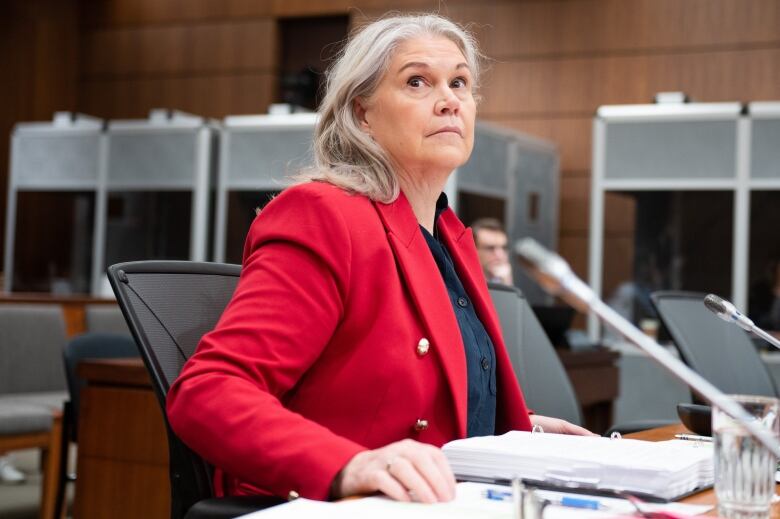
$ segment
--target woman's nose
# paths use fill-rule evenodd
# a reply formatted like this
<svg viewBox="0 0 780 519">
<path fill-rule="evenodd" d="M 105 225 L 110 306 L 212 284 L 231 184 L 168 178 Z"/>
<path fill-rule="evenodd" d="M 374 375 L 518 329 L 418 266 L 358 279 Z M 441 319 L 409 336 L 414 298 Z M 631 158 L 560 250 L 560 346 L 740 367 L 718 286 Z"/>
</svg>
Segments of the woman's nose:
<svg viewBox="0 0 780 519">
<path fill-rule="evenodd" d="M 449 87 L 446 87 L 441 90 L 440 98 L 437 103 L 435 108 L 437 115 L 456 114 L 458 113 L 460 106 L 460 100 Z"/>
</svg>

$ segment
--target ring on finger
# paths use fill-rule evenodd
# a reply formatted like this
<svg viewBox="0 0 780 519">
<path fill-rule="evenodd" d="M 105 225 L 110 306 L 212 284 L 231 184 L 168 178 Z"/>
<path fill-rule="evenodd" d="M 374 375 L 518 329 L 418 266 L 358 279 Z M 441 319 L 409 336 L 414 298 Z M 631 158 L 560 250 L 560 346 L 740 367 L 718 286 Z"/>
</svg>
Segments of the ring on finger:
<svg viewBox="0 0 780 519">
<path fill-rule="evenodd" d="M 391 468 L 397 459 L 397 457 L 392 457 L 394 458 L 391 458 L 387 461 L 385 469 L 387 473 L 391 473 Z"/>
</svg>

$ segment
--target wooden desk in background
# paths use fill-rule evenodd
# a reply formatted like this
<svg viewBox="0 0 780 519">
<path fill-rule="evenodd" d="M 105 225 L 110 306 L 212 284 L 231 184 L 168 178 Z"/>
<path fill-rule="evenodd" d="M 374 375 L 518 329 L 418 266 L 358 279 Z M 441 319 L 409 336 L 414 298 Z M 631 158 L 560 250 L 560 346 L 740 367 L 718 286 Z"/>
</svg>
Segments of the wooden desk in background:
<svg viewBox="0 0 780 519">
<path fill-rule="evenodd" d="M 170 491 L 166 432 L 159 405 L 153 392 L 147 372 L 140 359 L 109 359 L 81 362 L 77 374 L 88 383 L 81 392 L 78 438 L 78 474 L 74 507 L 74 517 L 81 519 L 97 518 L 168 519 L 170 515 Z"/>
<path fill-rule="evenodd" d="M 617 365 L 619 353 L 605 348 L 580 351 L 556 348 L 557 353 L 569 377 L 581 407 L 585 427 L 594 432 L 602 434 L 613 424 L 613 404 L 619 393 L 619 369 Z"/>
</svg>

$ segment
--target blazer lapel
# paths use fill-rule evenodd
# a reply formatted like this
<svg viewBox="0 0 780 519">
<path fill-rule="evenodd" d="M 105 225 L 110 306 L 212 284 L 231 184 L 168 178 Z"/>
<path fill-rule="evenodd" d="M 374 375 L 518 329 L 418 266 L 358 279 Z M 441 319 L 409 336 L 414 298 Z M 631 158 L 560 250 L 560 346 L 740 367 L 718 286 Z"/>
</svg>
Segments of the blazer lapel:
<svg viewBox="0 0 780 519">
<path fill-rule="evenodd" d="M 467 393 L 467 372 L 464 348 L 457 321 L 450 305 L 447 290 L 426 241 L 421 232 L 416 218 L 406 197 L 401 193 L 396 201 L 390 204 L 375 203 L 379 215 L 388 233 L 388 239 L 414 303 L 422 319 L 432 345 L 432 350 L 441 360 L 455 405 L 459 438 L 466 435 Z"/>
<path fill-rule="evenodd" d="M 454 263 L 459 278 L 471 300 L 476 312 L 492 341 L 496 345 L 504 346 L 500 325 L 491 300 L 478 258 L 471 231 L 465 228 L 457 218 L 452 210 L 448 209 L 440 216 L 439 227 L 443 240 L 449 251 Z"/>
<path fill-rule="evenodd" d="M 513 429 L 530 430 L 531 426 L 526 406 L 507 352 L 498 318 L 484 278 L 470 228 L 466 229 L 451 210 L 447 210 L 440 217 L 439 221 L 441 234 L 453 260 L 458 276 L 471 299 L 476 312 L 492 341 L 495 349 L 497 364 L 497 372 L 499 397 L 496 420 L 496 434 Z"/>
</svg>

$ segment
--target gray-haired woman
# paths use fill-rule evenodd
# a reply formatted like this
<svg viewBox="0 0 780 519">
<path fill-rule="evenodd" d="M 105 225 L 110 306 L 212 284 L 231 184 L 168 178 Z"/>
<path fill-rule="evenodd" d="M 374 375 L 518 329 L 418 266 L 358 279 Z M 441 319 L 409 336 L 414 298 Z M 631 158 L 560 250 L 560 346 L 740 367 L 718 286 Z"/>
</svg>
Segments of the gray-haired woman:
<svg viewBox="0 0 780 519">
<path fill-rule="evenodd" d="M 390 17 L 368 25 L 349 42 L 330 73 L 315 137 L 316 166 L 303 182 L 282 192 L 256 219 L 247 236 L 241 281 L 217 328 L 205 336 L 168 395 L 168 416 L 177 435 L 216 466 L 215 483 L 217 494 L 266 493 L 324 499 L 380 491 L 398 500 L 445 501 L 454 498 L 455 479 L 438 446 L 463 436 L 488 435 L 542 424 L 546 431 L 587 434 L 585 430 L 560 420 L 529 414 L 511 366 L 470 233 L 448 207 L 442 189 L 451 172 L 469 158 L 473 144 L 479 57 L 471 35 L 441 16 Z"/>
</svg>

